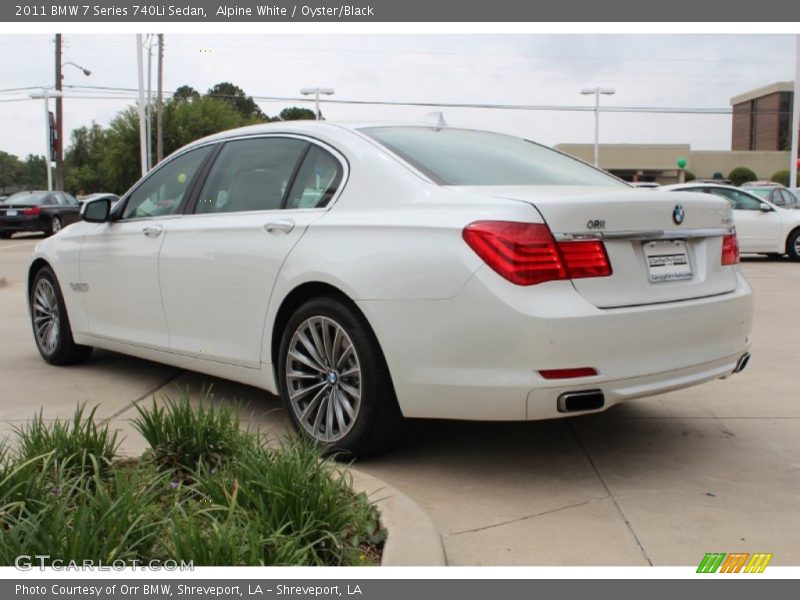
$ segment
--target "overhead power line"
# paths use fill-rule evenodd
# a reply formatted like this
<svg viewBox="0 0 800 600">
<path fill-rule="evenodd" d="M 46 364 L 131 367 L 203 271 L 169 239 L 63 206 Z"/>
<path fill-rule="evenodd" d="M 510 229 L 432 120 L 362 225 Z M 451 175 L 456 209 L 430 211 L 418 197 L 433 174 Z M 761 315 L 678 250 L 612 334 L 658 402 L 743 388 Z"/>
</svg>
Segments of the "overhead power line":
<svg viewBox="0 0 800 600">
<path fill-rule="evenodd" d="M 564 112 L 594 112 L 594 106 L 577 105 L 481 103 L 460 103 L 452 102 L 369 100 L 331 98 L 325 100 L 326 104 L 369 106 L 417 107 L 430 108 L 477 109 Z M 601 111 L 609 113 L 672 114 L 717 115 L 730 115 L 734 112 L 731 107 L 688 107 L 648 106 L 604 106 Z M 72 93 L 64 97 L 79 99 L 108 100 L 136 100 L 136 88 L 88 85 L 65 85 Z M 254 100 L 263 102 L 308 103 L 310 99 L 303 97 L 259 95 L 251 95 Z M 791 111 L 771 110 L 759 109 L 759 114 L 790 114 Z M 203 96 L 224 99 L 232 99 L 238 96 L 219 94 L 206 94 Z M 29 98 L 0 99 L 0 102 L 23 101 Z M 173 97 L 174 92 L 164 91 L 164 96 Z"/>
</svg>

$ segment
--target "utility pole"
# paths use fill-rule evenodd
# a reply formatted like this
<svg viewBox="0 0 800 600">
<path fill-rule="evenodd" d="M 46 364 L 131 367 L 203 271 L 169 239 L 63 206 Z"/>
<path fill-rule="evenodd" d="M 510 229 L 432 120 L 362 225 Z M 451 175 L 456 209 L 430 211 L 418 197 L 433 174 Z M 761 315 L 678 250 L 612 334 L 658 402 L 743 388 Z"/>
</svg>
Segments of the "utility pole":
<svg viewBox="0 0 800 600">
<path fill-rule="evenodd" d="M 64 190 L 63 155 L 63 104 L 61 95 L 62 89 L 62 36 L 60 33 L 55 35 L 55 87 L 57 94 L 55 100 L 56 139 L 55 158 L 56 165 L 55 176 L 55 190 Z M 51 157 L 48 155 L 46 158 L 49 163 Z"/>
<path fill-rule="evenodd" d="M 158 34 L 157 94 L 156 120 L 157 138 L 157 146 L 156 150 L 157 156 L 157 164 L 163 160 L 163 70 L 164 48 L 164 34 Z"/>
</svg>

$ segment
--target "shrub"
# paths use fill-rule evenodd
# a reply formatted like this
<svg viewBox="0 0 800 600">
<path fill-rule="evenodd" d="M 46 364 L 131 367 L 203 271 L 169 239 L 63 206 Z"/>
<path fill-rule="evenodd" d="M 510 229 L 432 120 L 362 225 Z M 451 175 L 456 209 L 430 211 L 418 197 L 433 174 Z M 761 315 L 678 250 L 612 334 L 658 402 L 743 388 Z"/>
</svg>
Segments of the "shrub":
<svg viewBox="0 0 800 600">
<path fill-rule="evenodd" d="M 94 420 L 97 406 L 84 416 L 85 405 L 78 406 L 71 421 L 56 420 L 51 423 L 44 422 L 41 412 L 26 424 L 17 430 L 18 436 L 17 457 L 23 461 L 32 461 L 31 465 L 44 470 L 46 464 L 51 469 L 64 469 L 79 468 L 92 473 L 95 460 L 105 470 L 115 457 L 119 446 L 117 432 L 109 432 L 108 427 L 98 427 Z"/>
<path fill-rule="evenodd" d="M 686 182 L 690 182 L 696 180 L 696 176 L 693 172 L 686 170 L 688 171 L 684 171 L 684 181 Z"/>
<path fill-rule="evenodd" d="M 789 186 L 790 172 L 788 169 L 785 169 L 774 172 L 770 178 L 771 181 L 778 183 L 787 187 L 793 187 Z M 800 187 L 800 172 L 798 174 L 795 185 Z"/>
<path fill-rule="evenodd" d="M 176 401 L 166 397 L 164 406 L 159 406 L 154 399 L 152 409 L 146 410 L 137 405 L 138 418 L 132 424 L 143 436 L 151 447 L 153 458 L 159 467 L 166 470 L 175 469 L 192 472 L 202 463 L 213 466 L 236 455 L 242 446 L 253 442 L 250 436 L 241 432 L 237 409 L 224 404 L 214 407 L 207 406 L 211 396 L 205 392 L 198 406 L 193 407 L 187 391 Z"/>
<path fill-rule="evenodd" d="M 746 182 L 758 180 L 757 175 L 750 169 L 746 167 L 736 167 L 729 173 L 728 178 L 732 183 L 732 185 L 739 186 Z"/>
<path fill-rule="evenodd" d="M 50 561 L 154 561 L 177 560 L 202 565 L 361 565 L 377 563 L 386 534 L 379 524 L 378 513 L 364 494 L 354 495 L 347 474 L 331 460 L 322 458 L 321 449 L 300 439 L 270 448 L 256 434 L 241 431 L 234 410 L 226 405 L 192 408 L 186 393 L 180 400 L 140 411 L 137 426 L 154 444 L 142 459 L 110 460 L 116 450 L 116 435 L 109 434 L 107 426 L 88 425 L 81 406 L 71 424 L 45 426 L 40 415 L 27 427 L 17 430 L 17 448 L 0 447 L 0 565 L 12 565 L 18 555 L 47 555 Z M 94 450 L 73 451 L 79 439 Z M 84 456 L 78 470 L 69 457 Z"/>
</svg>

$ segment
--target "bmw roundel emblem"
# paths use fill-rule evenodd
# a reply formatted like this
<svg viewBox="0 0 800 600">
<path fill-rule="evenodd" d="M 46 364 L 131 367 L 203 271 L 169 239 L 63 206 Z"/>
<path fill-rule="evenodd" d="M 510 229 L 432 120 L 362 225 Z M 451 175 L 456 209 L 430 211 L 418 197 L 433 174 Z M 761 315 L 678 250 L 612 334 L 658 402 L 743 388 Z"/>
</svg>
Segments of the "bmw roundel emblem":
<svg viewBox="0 0 800 600">
<path fill-rule="evenodd" d="M 685 213 L 682 205 L 678 204 L 674 208 L 672 216 L 673 220 L 676 225 L 679 225 L 683 223 L 685 217 Z"/>
</svg>

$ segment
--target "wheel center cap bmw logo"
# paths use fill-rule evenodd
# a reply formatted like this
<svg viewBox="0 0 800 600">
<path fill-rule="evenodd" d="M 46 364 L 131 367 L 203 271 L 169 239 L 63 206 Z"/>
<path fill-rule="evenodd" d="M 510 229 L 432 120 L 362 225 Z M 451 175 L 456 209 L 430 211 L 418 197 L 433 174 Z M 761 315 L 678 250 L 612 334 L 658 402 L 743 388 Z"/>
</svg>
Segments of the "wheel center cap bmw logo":
<svg viewBox="0 0 800 600">
<path fill-rule="evenodd" d="M 330 385 L 334 385 L 337 383 L 338 379 L 338 375 L 334 372 L 330 372 L 327 377 L 327 380 Z"/>
<path fill-rule="evenodd" d="M 682 205 L 678 204 L 674 208 L 672 216 L 673 220 L 676 225 L 679 225 L 683 223 L 685 217 L 685 213 Z"/>
</svg>

